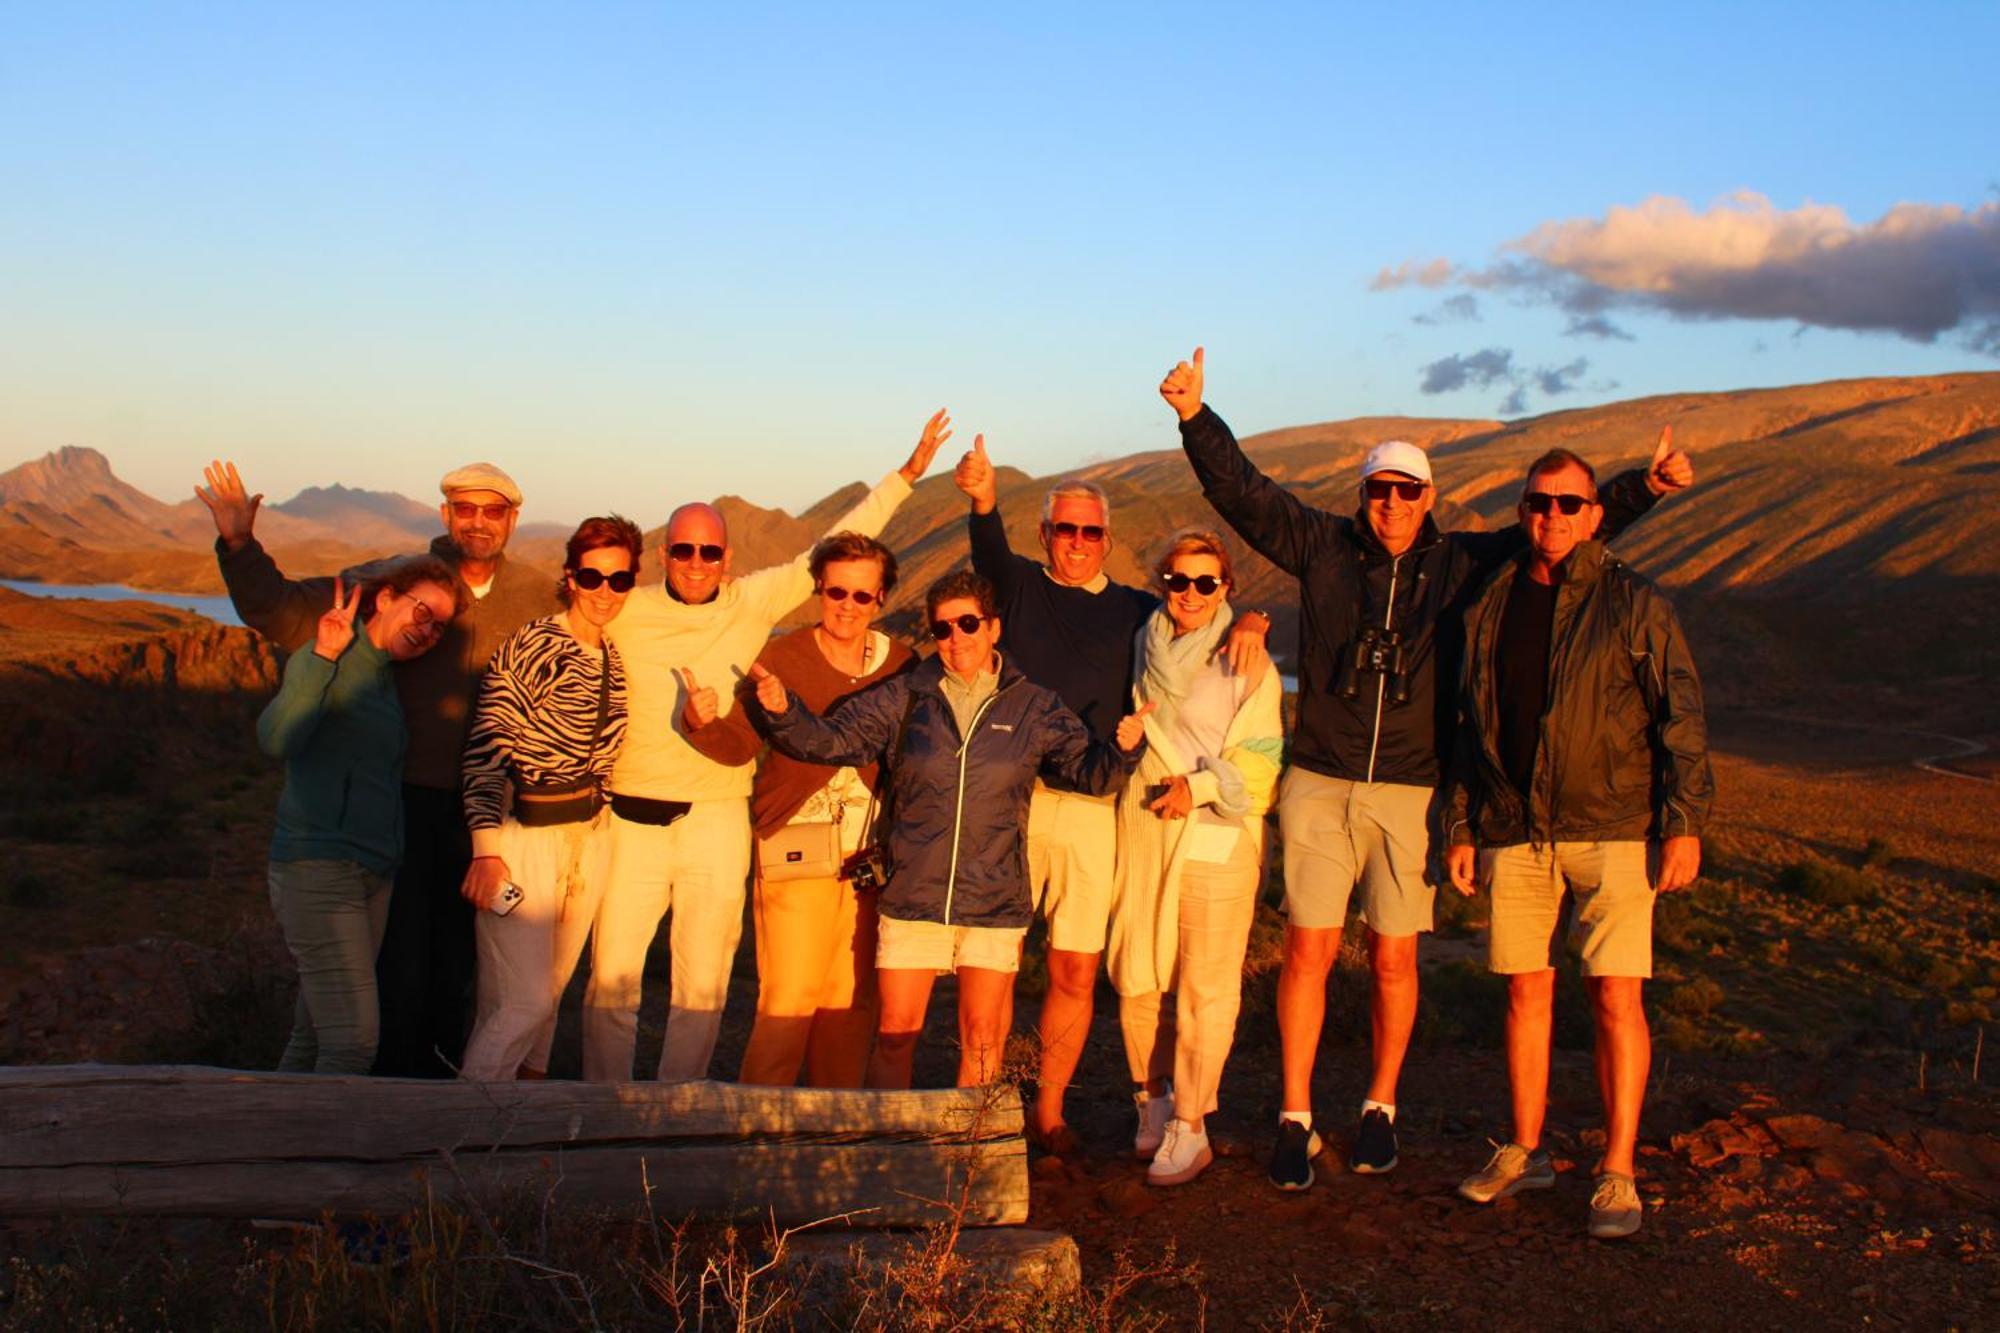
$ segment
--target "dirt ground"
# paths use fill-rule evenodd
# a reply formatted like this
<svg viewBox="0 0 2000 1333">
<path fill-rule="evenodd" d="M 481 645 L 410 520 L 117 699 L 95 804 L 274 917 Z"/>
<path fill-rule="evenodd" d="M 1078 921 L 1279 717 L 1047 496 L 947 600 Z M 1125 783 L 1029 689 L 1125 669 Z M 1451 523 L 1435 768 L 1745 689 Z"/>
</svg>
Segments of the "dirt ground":
<svg viewBox="0 0 2000 1333">
<path fill-rule="evenodd" d="M 1033 1225 L 1070 1232 L 1081 1247 L 1087 1284 L 1147 1270 L 1119 1307 L 1142 1326 L 1430 1328 L 1477 1320 L 1482 1327 L 2000 1327 L 2000 1095 L 1983 1049 L 2000 977 L 2000 802 L 1990 784 L 1914 770 L 1908 743 L 1826 727 L 1792 747 L 1767 724 L 1717 738 L 1722 805 L 1701 891 L 1662 907 L 1658 977 L 1649 990 L 1657 1048 L 1640 1149 L 1645 1228 L 1629 1242 L 1591 1242 L 1583 1233 L 1599 1109 L 1575 991 L 1562 991 L 1551 1122 L 1558 1188 L 1477 1209 L 1451 1192 L 1507 1132 L 1506 1083 L 1497 1048 L 1498 993 L 1480 969 L 1480 910 L 1452 906 L 1425 947 L 1426 998 L 1398 1109 L 1402 1164 L 1386 1178 L 1350 1175 L 1341 1163 L 1366 1076 L 1365 977 L 1353 948 L 1336 974 L 1314 1097 L 1330 1137 L 1313 1190 L 1282 1195 L 1264 1177 L 1277 1106 L 1277 1039 L 1270 1006 L 1278 919 L 1267 910 L 1253 939 L 1240 1032 L 1211 1132 L 1222 1155 L 1207 1175 L 1180 1190 L 1149 1190 L 1128 1148 L 1133 1121 L 1111 991 L 1105 985 L 1070 1109 L 1084 1155 L 1032 1162 Z M 125 820 L 126 840 L 80 836 L 76 823 L 14 819 L 4 851 L 50 886 L 98 885 L 94 906 L 63 892 L 9 906 L 0 1059 L 186 1060 L 267 1068 L 283 1039 L 289 997 L 260 875 L 267 784 L 233 778 L 180 800 L 168 821 L 109 796 L 80 823 Z M 714 1071 L 727 1078 L 740 1056 L 756 988 L 747 930 Z M 953 1069 L 950 983 L 941 983 L 917 1071 L 919 1083 L 946 1084 Z M 1858 901 L 1804 897 L 1782 886 L 1801 863 L 1844 869 L 1861 888 Z M 194 841 L 201 851 L 135 873 L 130 840 Z M 1026 1065 L 1041 977 L 1032 965 L 1023 976 L 1014 1054 Z M 650 983 L 641 1028 L 642 1067 L 658 1049 L 666 988 Z M 555 1074 L 573 1074 L 580 978 L 565 1010 Z"/>
</svg>

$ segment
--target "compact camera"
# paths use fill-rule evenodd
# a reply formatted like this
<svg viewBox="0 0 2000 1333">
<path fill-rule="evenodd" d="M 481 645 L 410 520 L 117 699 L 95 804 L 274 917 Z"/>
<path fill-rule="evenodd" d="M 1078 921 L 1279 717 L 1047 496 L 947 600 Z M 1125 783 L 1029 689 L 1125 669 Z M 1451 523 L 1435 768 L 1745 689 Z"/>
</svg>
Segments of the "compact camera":
<svg viewBox="0 0 2000 1333">
<path fill-rule="evenodd" d="M 1376 627 L 1363 629 L 1340 666 L 1335 688 L 1342 698 L 1356 699 L 1362 690 L 1361 676 L 1368 675 L 1380 677 L 1385 683 L 1385 697 L 1390 704 L 1399 706 L 1409 702 L 1410 691 L 1405 662 L 1403 637 L 1399 631 Z"/>
<path fill-rule="evenodd" d="M 889 874 L 885 852 L 880 846 L 869 846 L 859 850 L 844 860 L 841 867 L 841 877 L 849 881 L 858 892 L 875 892 L 881 890 L 886 884 Z"/>
</svg>

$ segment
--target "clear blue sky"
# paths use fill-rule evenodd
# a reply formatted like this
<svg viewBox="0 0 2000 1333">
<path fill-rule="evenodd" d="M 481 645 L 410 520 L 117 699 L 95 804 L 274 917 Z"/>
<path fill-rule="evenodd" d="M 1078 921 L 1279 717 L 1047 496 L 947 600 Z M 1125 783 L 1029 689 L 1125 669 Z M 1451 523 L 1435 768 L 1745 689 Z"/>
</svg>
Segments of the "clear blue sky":
<svg viewBox="0 0 2000 1333">
<path fill-rule="evenodd" d="M 1991 90 L 2000 6 L 1440 6 L 1001 7 L 975 17 L 956 6 L 8 5 L 0 32 L 0 467 L 68 443 L 98 447 L 135 484 L 178 500 L 211 455 L 233 456 L 272 499 L 330 480 L 427 496 L 446 467 L 483 456 L 509 467 L 530 493 L 529 518 L 565 520 L 613 506 L 650 525 L 675 502 L 730 491 L 793 508 L 900 461 L 931 409 L 951 407 L 965 443 L 983 429 L 995 458 L 1036 472 L 1174 441 L 1153 385 L 1195 341 L 1208 344 L 1211 400 L 1243 431 L 1370 413 L 1492 416 L 1507 384 L 1421 394 L 1422 368 L 1444 357 L 1503 347 L 1524 371 L 1589 361 L 1559 398 L 1527 388 L 1528 412 L 1653 392 L 2000 366 L 1953 340 L 1620 311 L 1629 341 L 1562 337 L 1568 317 L 1546 304 L 1482 294 L 1479 322 L 1414 323 L 1450 291 L 1368 289 L 1382 267 L 1436 257 L 1477 268 L 1539 225 L 1671 195 L 1701 211 L 1733 190 L 1759 191 L 1778 211 L 1829 203 L 1866 225 L 1900 202 L 1978 208 L 2000 181 Z"/>
</svg>

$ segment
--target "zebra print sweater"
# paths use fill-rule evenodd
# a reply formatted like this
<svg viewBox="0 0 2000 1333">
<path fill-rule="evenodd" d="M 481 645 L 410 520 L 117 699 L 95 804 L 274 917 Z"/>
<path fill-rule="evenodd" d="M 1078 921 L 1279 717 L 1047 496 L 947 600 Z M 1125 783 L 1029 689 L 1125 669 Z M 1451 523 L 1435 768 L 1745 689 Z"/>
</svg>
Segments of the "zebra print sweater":
<svg viewBox="0 0 2000 1333">
<path fill-rule="evenodd" d="M 572 783 L 591 773 L 608 777 L 623 737 L 627 713 L 625 676 L 617 649 L 606 643 L 601 653 L 583 647 L 569 631 L 563 614 L 530 621 L 501 645 L 490 662 L 468 737 L 463 763 L 463 802 L 470 829 L 498 829 L 509 808 L 512 788 Z M 604 727 L 593 748 L 603 673 L 608 669 L 610 682 Z"/>
</svg>

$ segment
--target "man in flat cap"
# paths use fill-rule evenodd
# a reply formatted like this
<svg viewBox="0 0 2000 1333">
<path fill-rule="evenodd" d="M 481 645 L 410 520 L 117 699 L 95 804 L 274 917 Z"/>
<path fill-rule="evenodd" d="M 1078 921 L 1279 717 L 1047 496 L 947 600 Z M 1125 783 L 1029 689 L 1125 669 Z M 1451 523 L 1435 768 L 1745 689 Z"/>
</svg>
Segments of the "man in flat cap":
<svg viewBox="0 0 2000 1333">
<path fill-rule="evenodd" d="M 389 917 L 377 964 L 382 1021 L 376 1073 L 403 1077 L 451 1077 L 463 1052 L 475 970 L 473 910 L 458 892 L 472 857 L 460 796 L 460 766 L 470 711 L 490 657 L 525 622 L 560 610 L 553 576 L 507 560 L 504 553 L 517 521 L 522 492 L 504 470 L 483 461 L 458 468 L 442 478 L 440 514 L 445 530 L 428 548 L 453 568 L 468 592 L 436 648 L 394 667 L 409 734 L 403 785 L 405 852 L 392 893 Z M 332 578 L 288 579 L 252 532 L 262 495 L 249 495 L 234 464 L 217 461 L 204 471 L 207 486 L 195 489 L 217 524 L 217 559 L 234 608 L 244 623 L 288 652 L 311 642 L 317 620 L 333 604 Z M 375 562 L 343 572 L 349 587 L 371 576 Z"/>
</svg>

